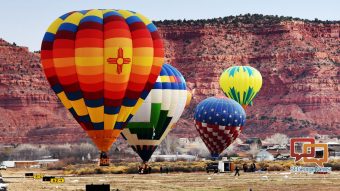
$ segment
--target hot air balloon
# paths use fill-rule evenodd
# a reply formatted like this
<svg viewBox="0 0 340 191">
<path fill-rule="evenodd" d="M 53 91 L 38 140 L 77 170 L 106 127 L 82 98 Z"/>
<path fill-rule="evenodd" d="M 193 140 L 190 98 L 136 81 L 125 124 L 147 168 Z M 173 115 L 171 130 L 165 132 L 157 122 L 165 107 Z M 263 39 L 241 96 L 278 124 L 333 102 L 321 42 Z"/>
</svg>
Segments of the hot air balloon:
<svg viewBox="0 0 340 191">
<path fill-rule="evenodd" d="M 192 99 L 192 94 L 188 89 L 187 94 L 187 98 L 185 106 L 188 107 L 189 106 Z"/>
<path fill-rule="evenodd" d="M 221 88 L 225 95 L 241 104 L 245 109 L 247 105 L 251 105 L 254 98 L 261 88 L 262 84 L 262 77 L 259 71 L 252 67 L 248 66 L 233 66 L 225 70 L 220 77 L 219 82 Z"/>
<path fill-rule="evenodd" d="M 152 88 L 157 79 L 164 61 L 164 53 L 162 41 L 154 24 L 141 14 L 130 11 L 105 9 L 101 10 L 94 9 L 92 10 L 76 11 L 68 13 L 56 19 L 50 26 L 44 36 L 41 48 L 41 60 L 45 74 L 52 88 L 62 103 L 71 113 L 95 144 L 101 152 L 101 165 L 109 165 L 106 153 L 127 123 L 137 111 Z"/>
<path fill-rule="evenodd" d="M 221 152 L 229 146 L 238 136 L 241 132 L 246 119 L 246 115 L 244 110 L 239 103 L 231 99 L 227 98 L 221 98 L 211 97 L 204 100 L 197 105 L 195 112 L 194 118 L 195 122 L 195 126 L 200 136 L 210 152 L 212 157 L 217 158 Z"/>
<path fill-rule="evenodd" d="M 122 132 L 122 136 L 126 139 L 128 143 L 144 162 L 147 162 L 157 147 L 163 140 L 179 119 L 185 107 L 187 99 L 187 93 L 185 80 L 179 71 L 169 64 L 164 64 L 160 74 L 153 88 L 141 107 Z"/>
</svg>

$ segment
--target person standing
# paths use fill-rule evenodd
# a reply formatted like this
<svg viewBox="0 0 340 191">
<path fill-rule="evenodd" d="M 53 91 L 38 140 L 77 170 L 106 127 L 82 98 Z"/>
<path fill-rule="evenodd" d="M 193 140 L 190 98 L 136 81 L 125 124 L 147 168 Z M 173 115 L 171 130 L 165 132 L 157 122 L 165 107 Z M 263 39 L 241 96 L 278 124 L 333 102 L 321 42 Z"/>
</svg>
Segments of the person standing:
<svg viewBox="0 0 340 191">
<path fill-rule="evenodd" d="M 251 168 L 253 173 L 254 172 L 256 171 L 256 167 L 255 163 L 252 163 Z"/>
<path fill-rule="evenodd" d="M 243 165 L 243 171 L 246 172 L 247 172 L 248 168 L 247 164 L 245 162 Z"/>
<path fill-rule="evenodd" d="M 239 166 L 236 166 L 235 171 L 235 175 L 234 176 L 238 175 L 239 177 L 240 175 L 239 170 L 241 170 L 237 167 Z"/>
</svg>

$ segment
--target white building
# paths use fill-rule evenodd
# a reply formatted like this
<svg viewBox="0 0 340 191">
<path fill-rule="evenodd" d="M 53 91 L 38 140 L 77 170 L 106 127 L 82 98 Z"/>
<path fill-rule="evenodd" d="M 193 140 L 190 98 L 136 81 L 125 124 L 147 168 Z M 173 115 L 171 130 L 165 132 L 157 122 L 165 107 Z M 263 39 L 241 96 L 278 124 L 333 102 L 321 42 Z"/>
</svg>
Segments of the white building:
<svg viewBox="0 0 340 191">
<path fill-rule="evenodd" d="M 196 156 L 192 155 L 152 155 L 150 161 L 151 161 L 155 162 L 158 158 L 159 159 L 166 161 L 174 161 L 181 160 L 194 161 L 198 158 Z"/>
<path fill-rule="evenodd" d="M 257 162 L 264 161 L 272 161 L 274 160 L 274 156 L 272 154 L 265 150 L 263 150 L 259 152 L 256 156 L 256 160 Z"/>
</svg>

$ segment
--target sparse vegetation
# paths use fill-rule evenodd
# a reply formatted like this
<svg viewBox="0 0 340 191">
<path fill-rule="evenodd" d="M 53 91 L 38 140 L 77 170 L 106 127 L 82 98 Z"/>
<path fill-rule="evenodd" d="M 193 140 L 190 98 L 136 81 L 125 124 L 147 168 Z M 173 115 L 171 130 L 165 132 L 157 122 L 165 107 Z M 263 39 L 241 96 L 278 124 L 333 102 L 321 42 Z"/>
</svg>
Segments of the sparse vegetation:
<svg viewBox="0 0 340 191">
<path fill-rule="evenodd" d="M 268 137 L 263 141 L 270 144 L 284 145 L 287 145 L 289 141 L 289 140 L 288 136 L 284 134 L 277 133 L 273 135 L 269 137 Z"/>
<path fill-rule="evenodd" d="M 138 174 L 138 167 L 142 163 L 135 162 L 129 163 L 123 162 L 121 163 L 115 163 L 108 167 L 102 168 L 98 167 L 97 164 L 92 164 L 70 165 L 65 168 L 64 171 L 65 174 L 75 174 L 79 175 L 92 174 L 123 174 L 121 173 L 128 174 Z M 176 162 L 151 162 L 150 164 L 153 172 L 160 173 L 160 167 L 168 167 L 170 172 L 201 172 L 205 171 L 206 163 L 205 161 L 191 162 L 178 161 Z"/>
<path fill-rule="evenodd" d="M 119 163 L 111 164 L 111 166 L 102 168 L 98 167 L 97 164 L 89 164 L 69 165 L 64 168 L 64 174 L 74 174 L 78 175 L 97 174 L 138 174 L 138 166 L 142 164 L 135 162 L 130 163 L 124 162 Z M 201 161 L 191 162 L 178 161 L 174 162 L 151 162 L 149 163 L 152 168 L 153 173 L 160 173 L 160 166 L 164 167 L 168 167 L 171 173 L 176 172 L 183 172 L 187 173 L 194 172 L 205 172 L 205 168 L 207 163 L 212 161 Z M 310 164 L 299 162 L 296 163 L 294 160 L 285 160 L 281 161 L 263 161 L 256 164 L 257 170 L 261 169 L 265 169 L 268 171 L 289 171 L 291 166 L 297 165 L 298 166 L 310 166 Z M 340 170 L 340 160 L 335 160 L 325 164 L 325 166 L 331 166 L 333 170 Z M 244 164 L 250 165 L 254 161 L 246 161 L 238 160 L 233 162 L 240 167 Z"/>
<path fill-rule="evenodd" d="M 65 183 L 58 185 L 27 178 L 19 177 L 26 171 L 23 170 L 11 173 L 13 177 L 9 186 L 9 190 L 21 191 L 32 190 L 63 190 L 65 191 L 84 190 L 85 184 L 98 184 L 107 183 L 111 185 L 111 190 L 136 190 L 163 191 L 174 190 L 172 191 L 195 190 L 224 191 L 229 190 L 239 191 L 250 190 L 274 190 L 278 191 L 293 190 L 298 191 L 313 190 L 332 191 L 338 190 L 340 183 L 338 174 L 334 173 L 325 175 L 312 174 L 301 174 L 273 172 L 265 173 L 243 173 L 241 170 L 241 176 L 236 179 L 232 173 L 214 174 L 208 174 L 204 172 L 198 173 L 173 173 L 160 175 L 159 173 L 144 175 L 118 174 L 94 175 L 88 175 L 80 177 L 76 176 L 65 176 Z M 60 175 L 59 172 L 55 172 L 51 175 Z"/>
<path fill-rule="evenodd" d="M 291 117 L 286 117 L 281 121 L 286 122 L 293 122 L 295 120 Z"/>
<path fill-rule="evenodd" d="M 232 24 L 236 26 L 240 24 L 252 24 L 256 25 L 261 26 L 265 24 L 277 24 L 284 21 L 302 21 L 307 23 L 326 24 L 339 24 L 340 22 L 340 21 L 322 21 L 318 19 L 310 20 L 283 16 L 273 15 L 251 14 L 247 14 L 235 16 L 229 16 L 209 19 L 187 20 L 171 20 L 155 21 L 154 23 L 157 25 L 196 25 L 200 26 L 209 25 Z"/>
<path fill-rule="evenodd" d="M 9 147 L 6 148 L 5 151 L 1 152 L 0 161 L 9 160 L 35 160 L 40 159 L 46 157 L 52 158 L 56 158 L 62 160 L 67 163 L 72 163 L 81 162 L 84 158 L 85 162 L 91 160 L 91 156 L 97 156 L 98 154 L 97 148 L 93 144 L 87 143 L 81 143 L 79 144 L 75 144 L 45 145 L 21 144 L 11 148 Z"/>
</svg>

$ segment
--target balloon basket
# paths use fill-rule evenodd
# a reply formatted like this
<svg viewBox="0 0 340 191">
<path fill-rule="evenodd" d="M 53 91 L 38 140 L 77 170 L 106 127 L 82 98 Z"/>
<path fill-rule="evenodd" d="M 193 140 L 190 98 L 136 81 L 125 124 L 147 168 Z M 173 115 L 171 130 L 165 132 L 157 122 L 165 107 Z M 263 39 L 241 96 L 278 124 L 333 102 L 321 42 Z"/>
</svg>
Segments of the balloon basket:
<svg viewBox="0 0 340 191">
<path fill-rule="evenodd" d="M 100 154 L 99 165 L 100 166 L 109 166 L 110 162 L 109 158 L 105 152 L 103 152 Z"/>
</svg>

